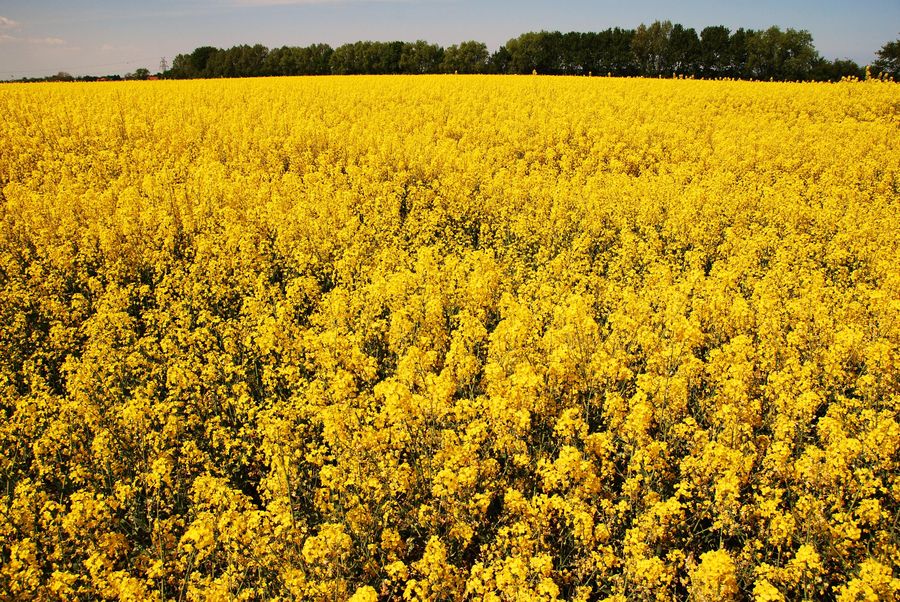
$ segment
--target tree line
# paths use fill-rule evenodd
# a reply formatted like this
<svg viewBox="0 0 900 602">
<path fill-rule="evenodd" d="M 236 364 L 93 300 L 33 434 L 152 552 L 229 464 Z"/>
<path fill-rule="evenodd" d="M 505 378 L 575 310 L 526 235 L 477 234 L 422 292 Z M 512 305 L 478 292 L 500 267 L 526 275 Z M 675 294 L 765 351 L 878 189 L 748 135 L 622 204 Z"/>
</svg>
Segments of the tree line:
<svg viewBox="0 0 900 602">
<path fill-rule="evenodd" d="M 848 76 L 864 78 L 866 69 L 851 60 L 829 60 L 819 56 L 809 31 L 774 26 L 764 30 L 730 29 L 722 25 L 705 27 L 700 31 L 667 21 L 657 21 L 634 29 L 612 28 L 597 32 L 528 32 L 510 40 L 491 54 L 483 42 L 469 41 L 444 47 L 421 40 L 413 42 L 358 41 L 334 47 L 321 43 L 303 47 L 287 46 L 269 49 L 260 44 L 235 46 L 227 49 L 205 46 L 175 57 L 171 69 L 161 75 L 172 78 L 199 78 L 301 75 L 472 73 L 643 76 L 755 79 L 762 80 L 807 80 L 836 81 Z M 898 78 L 897 41 L 883 46 L 872 67 L 875 73 Z"/>
<path fill-rule="evenodd" d="M 334 47 L 323 43 L 269 49 L 262 45 L 240 45 L 225 49 L 205 46 L 175 57 L 169 70 L 152 75 L 146 67 L 125 75 L 123 79 L 171 78 L 176 79 L 311 75 L 461 73 L 585 75 L 721 78 L 789 81 L 837 81 L 845 77 L 885 76 L 900 81 L 900 40 L 888 42 L 877 52 L 875 61 L 864 67 L 851 60 L 829 60 L 818 54 L 809 31 L 774 26 L 764 30 L 710 26 L 699 31 L 666 21 L 657 21 L 634 29 L 612 28 L 597 32 L 572 32 L 544 31 L 523 33 L 490 53 L 485 43 L 472 40 L 444 47 L 421 40 L 413 42 L 358 41 Z M 74 77 L 64 71 L 54 76 L 19 81 L 73 81 L 122 80 L 120 75 Z"/>
</svg>

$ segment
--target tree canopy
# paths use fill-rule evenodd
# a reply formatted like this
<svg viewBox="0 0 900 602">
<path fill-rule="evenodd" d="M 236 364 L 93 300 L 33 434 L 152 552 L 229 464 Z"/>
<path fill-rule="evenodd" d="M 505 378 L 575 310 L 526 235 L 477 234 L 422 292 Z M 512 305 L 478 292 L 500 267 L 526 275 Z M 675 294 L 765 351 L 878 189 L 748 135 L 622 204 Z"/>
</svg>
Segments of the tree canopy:
<svg viewBox="0 0 900 602">
<path fill-rule="evenodd" d="M 874 65 L 879 72 L 896 79 L 900 79 L 900 39 L 886 43 L 876 54 L 877 58 Z"/>
<path fill-rule="evenodd" d="M 707 26 L 699 31 L 669 21 L 657 21 L 632 29 L 612 28 L 596 32 L 531 31 L 512 38 L 491 54 L 484 43 L 472 40 L 444 47 L 424 41 L 358 41 L 333 48 L 326 44 L 297 47 L 286 46 L 269 50 L 260 45 L 244 45 L 223 49 L 205 46 L 177 56 L 165 76 L 174 78 L 237 77 L 268 75 L 479 73 L 593 75 L 729 78 L 792 81 L 815 80 L 837 80 L 847 76 L 863 77 L 864 69 L 851 60 L 827 60 L 820 56 L 808 31 L 774 26 L 764 30 L 730 29 L 722 25 Z M 897 77 L 900 42 L 891 42 L 883 47 L 875 64 L 878 71 Z"/>
</svg>

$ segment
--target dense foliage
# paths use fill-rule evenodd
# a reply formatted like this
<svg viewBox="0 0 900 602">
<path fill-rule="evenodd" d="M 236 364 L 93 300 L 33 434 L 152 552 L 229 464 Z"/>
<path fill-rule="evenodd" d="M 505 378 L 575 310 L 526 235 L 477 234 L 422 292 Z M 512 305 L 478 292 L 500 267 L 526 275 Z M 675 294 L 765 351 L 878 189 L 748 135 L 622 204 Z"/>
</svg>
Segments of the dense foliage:
<svg viewBox="0 0 900 602">
<path fill-rule="evenodd" d="M 874 67 L 884 74 L 896 80 L 900 80 L 900 39 L 889 42 L 882 46 L 876 54 L 876 60 L 874 63 Z"/>
<path fill-rule="evenodd" d="M 885 83 L 794 84 L 591 78 L 435 76 L 4 86 L 0 100 L 0 599 L 232 600 L 521 599 L 888 600 L 900 593 L 900 260 L 900 85 Z"/>
<path fill-rule="evenodd" d="M 672 76 L 716 78 L 837 81 L 844 77 L 863 77 L 864 69 L 850 60 L 826 60 L 819 56 L 807 31 L 774 27 L 764 30 L 729 29 L 723 26 L 711 26 L 699 31 L 666 21 L 631 29 L 613 28 L 598 32 L 528 32 L 510 40 L 492 54 L 482 42 L 470 41 L 444 48 L 421 40 L 414 42 L 383 42 L 361 41 L 332 48 L 324 43 L 305 47 L 283 47 L 270 50 L 261 45 L 243 45 L 222 49 L 207 46 L 175 57 L 172 68 L 165 76 L 176 78 L 248 77 L 266 75 L 465 73 L 557 74 L 561 75 Z"/>
</svg>

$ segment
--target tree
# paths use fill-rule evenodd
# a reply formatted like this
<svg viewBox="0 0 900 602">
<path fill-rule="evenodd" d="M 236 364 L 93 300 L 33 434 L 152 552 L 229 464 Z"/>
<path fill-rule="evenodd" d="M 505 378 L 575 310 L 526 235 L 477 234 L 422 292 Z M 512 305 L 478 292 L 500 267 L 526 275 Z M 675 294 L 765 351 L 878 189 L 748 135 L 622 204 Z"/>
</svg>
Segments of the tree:
<svg viewBox="0 0 900 602">
<path fill-rule="evenodd" d="M 886 43 L 876 54 L 876 59 L 873 64 L 879 73 L 883 73 L 896 80 L 900 80 L 900 39 Z"/>
<path fill-rule="evenodd" d="M 267 75 L 274 75 L 278 76 L 289 75 L 297 75 L 296 51 L 300 49 L 284 46 L 284 47 L 271 49 L 264 62 L 264 73 Z"/>
<path fill-rule="evenodd" d="M 210 59 L 216 54 L 222 52 L 217 47 L 205 46 L 196 49 L 192 52 L 189 58 L 190 66 L 197 76 L 202 76 L 205 72 Z"/>
<path fill-rule="evenodd" d="M 812 43 L 812 37 L 809 31 L 790 29 L 783 31 L 776 25 L 764 31 L 754 33 L 748 40 L 747 68 L 751 75 L 758 79 L 799 80 L 807 79 L 819 57 Z"/>
<path fill-rule="evenodd" d="M 511 66 L 511 54 L 505 45 L 501 45 L 490 57 L 488 67 L 488 71 L 491 73 L 509 73 Z"/>
<path fill-rule="evenodd" d="M 638 74 L 638 68 L 631 50 L 635 31 L 617 28 L 613 28 L 602 32 L 600 37 L 602 44 L 601 63 L 597 72 L 602 73 L 609 73 L 619 76 L 626 76 Z"/>
<path fill-rule="evenodd" d="M 329 62 L 331 73 L 341 75 L 363 73 L 362 68 L 362 60 L 361 55 L 364 42 L 355 42 L 341 45 L 334 49 Z"/>
<path fill-rule="evenodd" d="M 698 73 L 701 60 L 701 42 L 694 28 L 685 28 L 679 24 L 675 24 L 672 28 L 669 38 L 668 51 L 669 58 L 673 72 L 685 75 L 694 75 Z"/>
<path fill-rule="evenodd" d="M 670 39 L 673 28 L 671 21 L 655 21 L 649 26 L 641 24 L 635 31 L 632 43 L 632 50 L 642 73 L 647 76 L 653 76 L 671 73 Z"/>
<path fill-rule="evenodd" d="M 217 48 L 209 46 L 196 48 L 191 54 L 178 54 L 173 60 L 171 69 L 168 75 L 175 78 L 192 78 L 209 77 L 210 75 L 207 69 L 209 63 L 212 58 L 223 51 Z"/>
<path fill-rule="evenodd" d="M 590 69 L 586 67 L 589 61 L 586 44 L 586 38 L 587 34 L 572 31 L 561 35 L 558 39 L 558 44 L 557 51 L 559 59 L 559 68 L 561 73 L 571 75 L 578 75 L 588 72 Z"/>
<path fill-rule="evenodd" d="M 631 46 L 633 31 L 616 28 L 597 32 L 570 32 L 563 35 L 558 48 L 559 60 L 562 73 L 578 75 L 582 74 L 605 75 L 609 73 L 620 75 L 634 75 L 634 62 L 632 56 Z"/>
<path fill-rule="evenodd" d="M 839 81 L 845 77 L 855 77 L 861 79 L 864 77 L 865 70 L 852 60 L 845 60 L 835 59 L 833 62 L 825 59 L 819 59 L 813 67 L 810 73 L 810 78 L 817 81 L 830 81 L 834 82 Z"/>
<path fill-rule="evenodd" d="M 560 51 L 562 36 L 559 32 L 528 32 L 510 40 L 506 43 L 505 47 L 509 54 L 508 73 L 530 74 L 534 71 L 543 74 L 553 74 L 562 72 L 562 63 Z"/>
<path fill-rule="evenodd" d="M 401 72 L 400 63 L 401 56 L 405 45 L 402 41 L 383 42 L 374 42 L 370 47 L 372 61 L 370 62 L 369 73 L 378 74 L 395 74 Z"/>
<path fill-rule="evenodd" d="M 190 59 L 189 55 L 183 54 L 178 54 L 173 59 L 171 68 L 167 73 L 167 77 L 179 79 L 190 77 L 189 70 L 190 72 Z"/>
<path fill-rule="evenodd" d="M 576 62 L 580 67 L 581 73 L 585 73 L 600 74 L 604 57 L 604 45 L 603 34 L 599 32 L 587 32 L 578 34 L 577 53 Z M 573 35 L 572 32 L 565 37 Z"/>
<path fill-rule="evenodd" d="M 201 73 L 207 77 L 251 77 L 263 75 L 266 71 L 268 49 L 260 43 L 252 46 L 242 45 L 208 54 L 205 67 Z"/>
<path fill-rule="evenodd" d="M 300 69 L 302 74 L 313 75 L 324 75 L 330 73 L 330 58 L 333 50 L 330 45 L 323 43 L 317 43 L 301 49 L 300 54 Z"/>
<path fill-rule="evenodd" d="M 748 69 L 749 44 L 751 39 L 757 34 L 754 30 L 746 30 L 743 28 L 739 28 L 731 34 L 729 40 L 727 66 L 726 76 L 734 78 L 747 78 L 752 77 Z"/>
<path fill-rule="evenodd" d="M 388 42 L 361 41 L 353 43 L 341 45 L 331 54 L 329 60 L 332 74 L 384 74 L 401 73 L 400 62 L 406 43 L 400 41 Z"/>
<path fill-rule="evenodd" d="M 487 70 L 490 57 L 485 43 L 474 41 L 466 41 L 456 45 L 452 45 L 445 49 L 440 70 L 446 73 L 461 73 L 465 74 L 482 73 Z"/>
<path fill-rule="evenodd" d="M 265 75 L 323 75 L 331 73 L 330 60 L 333 50 L 328 44 L 314 44 L 307 47 L 290 47 L 286 46 L 271 50 L 267 55 L 263 64 L 263 71 Z"/>
<path fill-rule="evenodd" d="M 780 51 L 781 55 L 780 76 L 786 80 L 803 80 L 808 79 L 812 69 L 820 57 L 814 46 L 812 35 L 808 31 L 788 28 L 782 36 Z"/>
<path fill-rule="evenodd" d="M 729 52 L 730 32 L 727 27 L 719 25 L 706 27 L 700 33 L 700 74 L 704 77 L 720 77 L 727 73 L 730 62 Z"/>
<path fill-rule="evenodd" d="M 261 44 L 256 44 L 252 46 L 244 45 L 237 48 L 234 64 L 237 77 L 255 77 L 263 74 L 263 65 L 269 50 Z"/>
<path fill-rule="evenodd" d="M 413 43 L 405 43 L 402 48 L 398 64 L 400 72 L 412 74 L 437 73 L 444 57 L 444 50 L 439 46 L 435 44 L 430 44 L 421 39 Z"/>
</svg>

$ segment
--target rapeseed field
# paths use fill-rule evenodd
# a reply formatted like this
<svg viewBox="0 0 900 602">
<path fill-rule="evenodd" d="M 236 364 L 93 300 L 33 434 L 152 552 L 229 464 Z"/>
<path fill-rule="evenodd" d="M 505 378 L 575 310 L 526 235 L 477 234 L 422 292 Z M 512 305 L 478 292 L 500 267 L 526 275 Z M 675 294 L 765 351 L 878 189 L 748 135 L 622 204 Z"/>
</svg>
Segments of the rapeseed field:
<svg viewBox="0 0 900 602">
<path fill-rule="evenodd" d="M 699 600 L 893 600 L 900 585 L 900 85 L 875 81 L 814 84 L 523 76 L 397 76 L 0 86 L 0 600 Z"/>
</svg>

